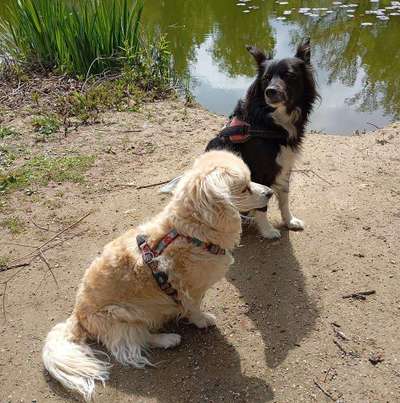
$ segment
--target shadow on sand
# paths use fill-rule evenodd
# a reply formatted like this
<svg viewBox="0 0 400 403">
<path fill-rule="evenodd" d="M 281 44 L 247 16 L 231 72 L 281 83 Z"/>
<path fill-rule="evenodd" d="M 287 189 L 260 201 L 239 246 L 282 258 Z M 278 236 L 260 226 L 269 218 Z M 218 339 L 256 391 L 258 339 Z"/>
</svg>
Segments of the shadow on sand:
<svg viewBox="0 0 400 403">
<path fill-rule="evenodd" d="M 291 349 L 299 347 L 302 341 L 312 329 L 318 316 L 318 312 L 315 302 L 308 296 L 301 267 L 294 253 L 290 240 L 290 232 L 282 229 L 282 238 L 279 242 L 261 241 L 254 228 L 246 228 L 241 242 L 243 246 L 235 251 L 235 262 L 228 275 L 228 279 L 239 291 L 244 301 L 248 306 L 248 316 L 262 336 L 265 346 L 265 357 L 266 363 L 271 369 L 277 366 L 284 360 Z"/>
</svg>

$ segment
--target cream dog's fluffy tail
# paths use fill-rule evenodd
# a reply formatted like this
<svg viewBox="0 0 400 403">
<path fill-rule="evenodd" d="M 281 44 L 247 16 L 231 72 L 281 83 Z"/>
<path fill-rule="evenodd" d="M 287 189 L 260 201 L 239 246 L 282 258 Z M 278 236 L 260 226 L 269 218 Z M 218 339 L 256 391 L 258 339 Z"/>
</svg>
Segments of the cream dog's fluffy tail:
<svg viewBox="0 0 400 403">
<path fill-rule="evenodd" d="M 94 393 L 95 381 L 105 382 L 109 376 L 109 369 L 111 365 L 107 362 L 102 361 L 96 357 L 95 353 L 105 354 L 92 350 L 89 345 L 82 342 L 78 342 L 74 341 L 73 331 L 74 321 L 72 317 L 66 321 L 58 324 L 48 333 L 42 353 L 42 357 L 45 367 L 52 376 L 64 386 L 83 395 L 86 401 L 90 401 Z"/>
</svg>

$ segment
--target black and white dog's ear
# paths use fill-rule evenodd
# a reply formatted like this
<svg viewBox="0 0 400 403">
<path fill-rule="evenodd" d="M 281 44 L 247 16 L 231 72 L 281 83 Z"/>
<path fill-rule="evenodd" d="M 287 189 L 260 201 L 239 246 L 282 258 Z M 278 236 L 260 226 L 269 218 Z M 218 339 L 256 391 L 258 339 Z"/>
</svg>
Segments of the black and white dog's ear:
<svg viewBox="0 0 400 403">
<path fill-rule="evenodd" d="M 258 66 L 259 66 L 265 61 L 269 59 L 270 57 L 266 55 L 260 50 L 257 47 L 248 45 L 247 44 L 246 48 L 249 52 L 254 58 Z"/>
<path fill-rule="evenodd" d="M 160 188 L 159 193 L 161 193 L 172 194 L 182 177 L 182 175 L 173 179 L 165 185 L 164 186 Z"/>
<path fill-rule="evenodd" d="M 303 43 L 298 46 L 295 56 L 296 57 L 302 60 L 307 64 L 310 64 L 311 53 L 310 44 L 310 40 L 308 37 Z"/>
</svg>

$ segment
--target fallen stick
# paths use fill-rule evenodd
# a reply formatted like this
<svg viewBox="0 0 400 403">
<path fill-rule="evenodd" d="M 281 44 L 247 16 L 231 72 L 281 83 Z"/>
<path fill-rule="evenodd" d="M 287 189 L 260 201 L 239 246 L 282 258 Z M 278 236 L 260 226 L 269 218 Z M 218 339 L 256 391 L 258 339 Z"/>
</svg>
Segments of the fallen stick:
<svg viewBox="0 0 400 403">
<path fill-rule="evenodd" d="M 37 249 L 39 247 L 34 245 L 29 245 L 20 243 L 12 242 L 4 242 L 5 245 L 7 245 L 20 246 L 33 249 Z"/>
<path fill-rule="evenodd" d="M 371 122 L 365 122 L 368 124 L 376 128 L 377 129 L 382 129 L 382 127 L 380 127 L 375 124 Z"/>
<path fill-rule="evenodd" d="M 338 341 L 334 339 L 333 342 L 340 350 L 343 354 L 347 356 L 349 354 L 342 346 Z"/>
<path fill-rule="evenodd" d="M 148 188 L 154 187 L 166 184 L 170 182 L 172 180 L 168 180 L 164 181 L 156 183 L 145 185 L 139 186 L 138 185 L 137 190 Z"/>
<path fill-rule="evenodd" d="M 321 180 L 325 182 L 331 186 L 333 186 L 333 183 L 330 182 L 315 172 L 314 170 L 310 169 L 295 169 L 290 172 L 295 172 L 307 174 L 305 175 L 308 176 L 307 173 L 311 173 Z"/>
<path fill-rule="evenodd" d="M 370 290 L 366 291 L 362 291 L 349 294 L 342 296 L 343 299 L 350 298 L 360 299 L 365 300 L 367 296 L 375 294 L 377 292 L 374 290 Z"/>
<path fill-rule="evenodd" d="M 44 262 L 52 276 L 55 283 L 58 289 L 59 287 L 59 285 L 57 280 L 50 265 L 42 251 L 40 249 L 39 256 L 43 262 Z"/>
<path fill-rule="evenodd" d="M 19 258 L 15 259 L 11 262 L 11 264 L 15 264 L 15 263 L 25 259 L 27 259 L 31 257 L 31 260 L 38 255 L 43 248 L 64 233 L 70 229 L 75 226 L 91 214 L 92 212 L 90 211 L 69 226 L 58 232 L 53 236 L 49 239 L 43 243 L 33 251 Z"/>
<path fill-rule="evenodd" d="M 335 327 L 333 325 L 333 329 L 335 336 L 336 336 L 342 339 L 343 340 L 347 341 L 350 340 L 343 332 L 339 330 Z"/>
<path fill-rule="evenodd" d="M 326 396 L 331 399 L 331 400 L 336 402 L 338 400 L 336 399 L 322 387 L 319 383 L 314 380 L 314 383 L 317 388 Z"/>
<path fill-rule="evenodd" d="M 75 226 L 91 214 L 91 211 L 86 214 L 70 225 L 57 233 L 38 247 L 32 252 L 28 254 L 14 260 L 11 265 L 4 268 L 0 268 L 0 272 L 10 270 L 14 268 L 20 268 L 16 272 L 11 275 L 7 280 L 1 283 L 4 287 L 3 289 L 2 302 L 2 306 L 3 314 L 5 322 L 7 322 L 6 307 L 6 295 L 9 282 L 13 279 L 22 271 L 25 266 L 29 266 L 35 258 L 39 257 L 45 264 L 50 272 L 58 288 L 58 283 L 56 278 L 53 272 L 51 267 L 43 253 L 44 252 L 64 242 L 66 240 L 60 240 L 54 245 L 48 245 L 53 241 L 61 235 L 67 231 Z M 24 259 L 28 259 L 29 258 L 31 259 L 27 262 L 21 263 L 16 263 Z"/>
<path fill-rule="evenodd" d="M 9 266 L 1 267 L 0 268 L 0 272 L 5 272 L 14 269 L 22 267 L 29 266 L 30 264 L 30 262 L 26 262 L 26 263 L 17 264 Z"/>
<path fill-rule="evenodd" d="M 32 219 L 31 220 L 32 224 L 39 229 L 50 232 L 54 232 L 56 231 L 52 231 L 48 228 L 43 227 L 38 224 Z"/>
</svg>

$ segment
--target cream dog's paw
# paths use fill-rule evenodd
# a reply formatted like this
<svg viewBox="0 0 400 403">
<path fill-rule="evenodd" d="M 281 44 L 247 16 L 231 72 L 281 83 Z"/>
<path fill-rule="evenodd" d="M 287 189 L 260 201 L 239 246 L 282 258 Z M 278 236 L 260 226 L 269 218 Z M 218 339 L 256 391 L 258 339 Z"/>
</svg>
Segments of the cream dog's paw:
<svg viewBox="0 0 400 403">
<path fill-rule="evenodd" d="M 161 333 L 159 334 L 155 334 L 151 335 L 151 339 L 149 341 L 150 346 L 153 347 L 163 348 L 165 349 L 172 348 L 180 344 L 181 342 L 181 337 L 179 334 L 171 333 Z"/>
<path fill-rule="evenodd" d="M 206 328 L 210 326 L 214 326 L 216 323 L 216 318 L 214 314 L 208 313 L 204 312 L 206 313 L 201 313 L 190 317 L 190 322 L 194 324 L 196 327 L 201 328 Z"/>
</svg>

